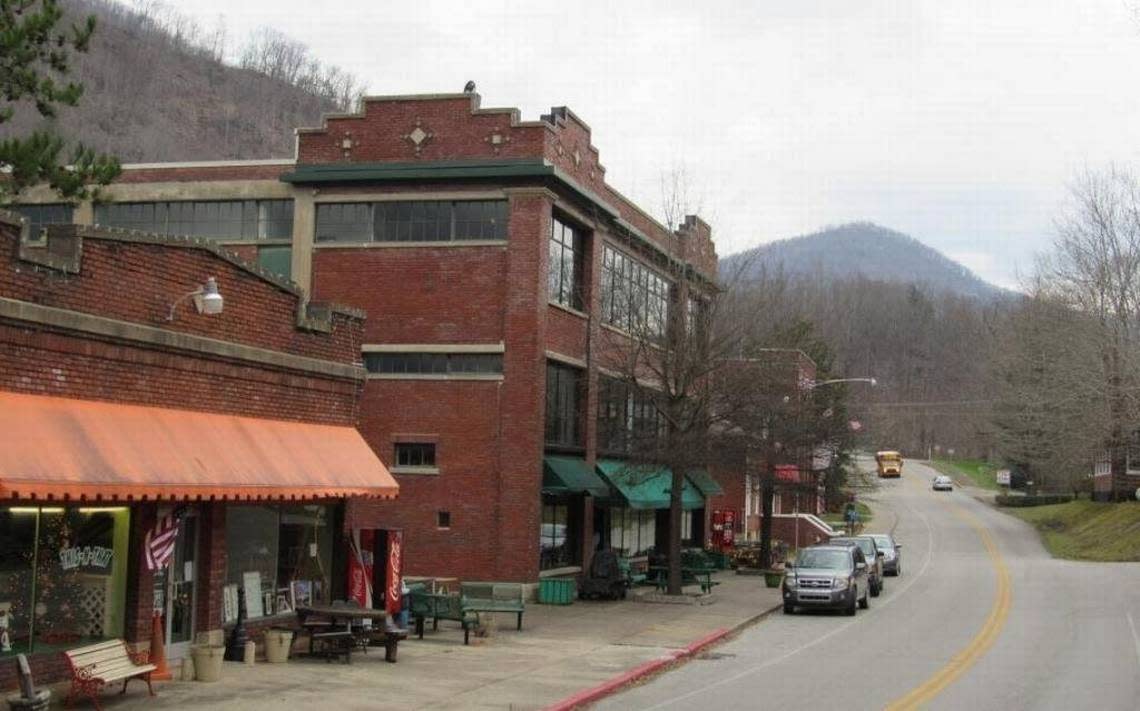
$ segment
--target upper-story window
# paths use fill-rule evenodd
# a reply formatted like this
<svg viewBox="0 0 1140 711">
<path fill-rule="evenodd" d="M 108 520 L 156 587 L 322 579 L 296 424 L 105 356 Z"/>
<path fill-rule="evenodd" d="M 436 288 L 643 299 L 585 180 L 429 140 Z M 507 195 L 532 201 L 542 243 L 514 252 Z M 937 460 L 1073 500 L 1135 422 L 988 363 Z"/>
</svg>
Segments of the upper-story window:
<svg viewBox="0 0 1140 711">
<path fill-rule="evenodd" d="M 615 454 L 628 454 L 634 451 L 644 452 L 653 450 L 666 435 L 667 427 L 666 421 L 651 393 L 616 378 L 601 376 L 599 382 L 597 439 L 600 452 Z"/>
<path fill-rule="evenodd" d="M 581 231 L 569 225 L 558 218 L 554 216 L 551 221 L 551 231 L 549 243 L 548 299 L 552 302 L 580 310 L 583 305 L 583 237 Z"/>
<path fill-rule="evenodd" d="M 397 201 L 377 202 L 321 203 L 317 205 L 315 238 L 317 242 L 425 242 L 491 240 L 505 240 L 507 236 L 508 201 L 504 200 L 472 200 L 468 201 Z"/>
<path fill-rule="evenodd" d="M 247 200 L 132 202 L 107 203 L 96 205 L 95 220 L 98 225 L 169 235 L 181 235 L 221 240 L 291 240 L 293 229 L 293 201 L 289 199 L 277 200 Z"/>
<path fill-rule="evenodd" d="M 460 376 L 467 375 L 501 375 L 503 371 L 503 357 L 501 353 L 449 353 L 415 352 L 401 352 L 364 353 L 364 364 L 369 373 L 399 375 Z"/>
<path fill-rule="evenodd" d="M 666 329 L 669 301 L 670 282 L 660 273 L 630 256 L 607 245 L 603 248 L 602 295 L 602 322 L 629 332 L 635 336 L 656 339 L 664 337 Z"/>
<path fill-rule="evenodd" d="M 29 221 L 29 240 L 40 240 L 43 228 L 50 224 L 72 224 L 74 209 L 72 205 L 64 203 L 52 203 L 48 204 L 31 204 L 13 205 L 9 208 Z"/>
<path fill-rule="evenodd" d="M 547 373 L 545 432 L 545 441 L 547 445 L 578 448 L 582 446 L 581 419 L 581 409 L 583 370 L 553 362 L 547 362 Z"/>
</svg>

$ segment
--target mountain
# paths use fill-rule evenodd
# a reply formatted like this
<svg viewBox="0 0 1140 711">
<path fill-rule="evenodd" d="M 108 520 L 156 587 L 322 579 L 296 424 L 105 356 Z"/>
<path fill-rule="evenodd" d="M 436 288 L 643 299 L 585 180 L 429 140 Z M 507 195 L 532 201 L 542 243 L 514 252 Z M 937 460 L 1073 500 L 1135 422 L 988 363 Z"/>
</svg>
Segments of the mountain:
<svg viewBox="0 0 1140 711">
<path fill-rule="evenodd" d="M 746 279 L 762 273 L 782 272 L 791 275 L 819 276 L 841 280 L 859 277 L 892 283 L 917 284 L 933 292 L 944 292 L 987 299 L 1002 296 L 1005 291 L 981 279 L 965 267 L 912 237 L 871 223 L 861 222 L 826 228 L 815 233 L 769 243 L 720 259 L 721 275 L 734 274 Z"/>
<path fill-rule="evenodd" d="M 53 127 L 70 142 L 81 142 L 97 150 L 117 155 L 124 162 L 154 162 L 200 160 L 285 158 L 293 157 L 296 127 L 319 125 L 323 114 L 346 109 L 360 89 L 357 79 L 336 67 L 320 63 L 302 43 L 265 28 L 238 47 L 228 43 L 224 26 L 208 29 L 164 3 L 139 2 L 130 7 L 111 0 L 71 0 L 64 5 L 68 24 L 93 13 L 99 22 L 88 53 L 73 55 L 73 69 L 67 78 L 84 84 L 84 93 L 76 107 L 60 107 Z M 0 130 L 0 136 L 25 134 L 47 122 L 26 102 L 18 106 L 16 116 Z"/>
</svg>

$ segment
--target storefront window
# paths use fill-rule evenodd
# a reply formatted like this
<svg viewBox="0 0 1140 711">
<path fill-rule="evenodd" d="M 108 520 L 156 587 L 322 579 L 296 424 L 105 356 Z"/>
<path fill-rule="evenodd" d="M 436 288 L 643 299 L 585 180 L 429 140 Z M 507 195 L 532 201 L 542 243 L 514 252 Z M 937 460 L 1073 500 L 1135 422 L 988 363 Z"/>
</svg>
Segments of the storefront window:
<svg viewBox="0 0 1140 711">
<path fill-rule="evenodd" d="M 247 616 L 252 619 L 273 615 L 291 613 L 298 604 L 328 601 L 333 546 L 332 507 L 323 505 L 301 505 L 297 506 L 231 506 L 226 513 L 227 579 L 223 599 L 223 617 L 228 622 L 237 618 L 237 589 L 245 587 Z"/>
<path fill-rule="evenodd" d="M 126 578 L 129 514 L 127 508 L 0 507 L 0 654 L 41 651 L 45 649 L 81 644 L 122 635 Z"/>
<path fill-rule="evenodd" d="M 656 512 L 652 510 L 638 510 L 623 508 L 611 508 L 611 548 L 620 556 L 627 557 L 647 555 L 650 549 L 655 545 L 656 535 Z"/>
<path fill-rule="evenodd" d="M 568 504 L 544 501 L 542 508 L 542 516 L 540 534 L 540 569 L 546 570 L 574 565 L 578 560 L 577 552 L 580 548 L 576 529 L 570 520 Z"/>
</svg>

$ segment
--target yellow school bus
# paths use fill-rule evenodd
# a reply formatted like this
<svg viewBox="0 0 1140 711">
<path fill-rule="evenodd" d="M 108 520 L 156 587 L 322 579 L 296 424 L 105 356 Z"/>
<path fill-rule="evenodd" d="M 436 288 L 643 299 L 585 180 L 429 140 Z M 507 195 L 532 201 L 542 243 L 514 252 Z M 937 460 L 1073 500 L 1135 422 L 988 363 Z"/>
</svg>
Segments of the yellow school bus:
<svg viewBox="0 0 1140 711">
<path fill-rule="evenodd" d="M 876 453 L 877 470 L 879 478 L 894 477 L 896 478 L 901 477 L 901 473 L 903 466 L 903 460 L 901 454 L 897 451 L 891 451 L 880 451 Z"/>
</svg>

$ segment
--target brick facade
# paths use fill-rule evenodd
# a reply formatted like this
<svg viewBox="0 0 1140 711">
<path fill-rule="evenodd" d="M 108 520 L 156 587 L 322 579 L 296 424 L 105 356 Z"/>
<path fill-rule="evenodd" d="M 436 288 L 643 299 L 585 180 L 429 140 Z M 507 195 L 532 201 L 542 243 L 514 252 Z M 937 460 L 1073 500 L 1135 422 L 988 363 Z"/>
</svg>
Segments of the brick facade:
<svg viewBox="0 0 1140 711">
<path fill-rule="evenodd" d="M 307 304 L 295 287 L 268 276 L 215 246 L 197 241 L 83 227 L 53 228 L 46 245 L 21 244 L 18 220 L 9 213 L 0 213 L 0 390 L 354 427 L 359 418 L 364 379 L 360 366 L 364 316 L 358 310 Z M 190 505 L 199 515 L 196 631 L 220 630 L 222 623 L 222 589 L 226 576 L 225 513 L 233 504 L 202 502 Z M 151 636 L 154 576 L 142 564 L 142 539 L 155 523 L 157 508 L 154 503 L 131 503 L 124 624 L 125 640 L 145 648 Z M 189 300 L 179 306 L 173 321 L 167 320 L 172 302 L 213 276 L 226 302 L 222 315 L 200 315 Z M 46 683 L 66 677 L 66 663 L 59 653 L 42 653 L 30 657 L 37 682 Z M 15 687 L 14 664 L 0 665 L 0 688 Z M 382 521 L 365 515 L 357 522 L 377 528 Z"/>
<path fill-rule="evenodd" d="M 539 537 L 547 359 L 562 359 L 586 368 L 580 420 L 584 446 L 572 453 L 595 464 L 600 346 L 622 348 L 628 337 L 600 324 L 602 245 L 610 244 L 666 275 L 676 287 L 673 297 L 715 289 L 717 259 L 708 224 L 693 215 L 672 231 L 609 186 L 588 124 L 562 106 L 534 121 L 523 121 L 515 109 L 482 108 L 477 94 L 365 98 L 360 114 L 329 117 L 320 127 L 298 129 L 298 154 L 293 162 L 127 166 L 121 179 L 106 191 L 111 200 L 195 200 L 293 198 L 292 278 L 315 299 L 344 303 L 369 313 L 359 346 L 498 347 L 503 353 L 503 377 L 475 379 L 369 378 L 359 404 L 359 430 L 380 458 L 392 468 L 396 441 L 434 442 L 437 448 L 438 474 L 398 474 L 401 496 L 395 502 L 349 501 L 345 524 L 378 519 L 404 530 L 407 573 L 532 582 L 539 577 Z M 315 216 L 322 202 L 414 200 L 506 199 L 509 203 L 507 239 L 476 243 L 315 243 Z M 585 236 L 581 312 L 548 303 L 549 234 L 553 214 L 579 228 Z M 569 502 L 583 537 L 576 558 L 588 565 L 594 521 L 594 500 L 578 496 Z M 226 248 L 253 260 L 261 245 L 227 243 Z M 451 526 L 443 530 L 435 525 L 440 511 L 450 512 Z"/>
</svg>

